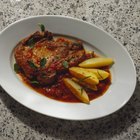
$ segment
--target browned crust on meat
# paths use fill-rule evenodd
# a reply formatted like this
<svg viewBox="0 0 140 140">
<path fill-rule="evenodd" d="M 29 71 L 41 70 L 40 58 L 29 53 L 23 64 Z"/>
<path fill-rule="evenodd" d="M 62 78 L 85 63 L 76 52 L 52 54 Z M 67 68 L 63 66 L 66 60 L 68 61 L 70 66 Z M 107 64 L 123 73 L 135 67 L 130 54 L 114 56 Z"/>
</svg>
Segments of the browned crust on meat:
<svg viewBox="0 0 140 140">
<path fill-rule="evenodd" d="M 65 71 L 66 70 L 70 67 L 78 65 L 79 63 L 85 59 L 85 51 L 84 49 L 81 41 L 73 42 L 67 39 L 60 38 L 55 40 L 52 33 L 47 31 L 43 32 L 38 31 L 23 39 L 19 42 L 14 50 L 14 54 L 16 62 L 19 65 L 23 72 L 26 77 L 30 80 L 34 79 L 38 81 L 40 85 L 51 84 L 57 79 L 57 74 L 58 74 Z M 46 61 L 45 65 L 41 68 L 40 63 L 42 59 L 45 59 Z M 66 68 L 63 64 L 64 61 L 68 63 L 68 66 Z M 33 44 L 31 44 L 31 41 L 33 41 Z"/>
</svg>

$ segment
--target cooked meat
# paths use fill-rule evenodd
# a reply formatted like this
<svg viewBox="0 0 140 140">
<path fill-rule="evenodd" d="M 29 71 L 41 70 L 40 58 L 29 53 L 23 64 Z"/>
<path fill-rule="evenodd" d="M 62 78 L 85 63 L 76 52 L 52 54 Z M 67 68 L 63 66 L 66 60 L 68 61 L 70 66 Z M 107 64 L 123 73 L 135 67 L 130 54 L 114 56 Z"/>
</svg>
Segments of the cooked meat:
<svg viewBox="0 0 140 140">
<path fill-rule="evenodd" d="M 57 76 L 58 74 L 63 72 L 69 68 L 69 67 L 78 65 L 79 63 L 85 59 L 85 51 L 83 48 L 82 42 L 80 41 L 71 41 L 65 38 L 62 38 L 54 39 L 52 33 L 47 31 L 43 32 L 38 31 L 33 34 L 20 41 L 17 45 L 14 51 L 16 62 L 22 70 L 27 78 L 32 81 L 33 80 L 39 81 L 40 85 L 45 85 L 50 84 L 56 81 L 57 80 Z"/>
</svg>

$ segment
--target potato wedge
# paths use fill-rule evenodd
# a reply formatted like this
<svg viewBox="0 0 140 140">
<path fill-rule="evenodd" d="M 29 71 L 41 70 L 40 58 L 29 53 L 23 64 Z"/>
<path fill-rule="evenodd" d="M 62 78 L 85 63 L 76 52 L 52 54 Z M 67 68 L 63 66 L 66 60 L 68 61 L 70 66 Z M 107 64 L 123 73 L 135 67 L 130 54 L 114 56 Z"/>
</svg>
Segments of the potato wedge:
<svg viewBox="0 0 140 140">
<path fill-rule="evenodd" d="M 97 69 L 86 69 L 91 72 L 92 72 L 96 75 L 99 80 L 103 80 L 107 78 L 108 76 L 109 78 L 109 73 L 103 70 Z"/>
<path fill-rule="evenodd" d="M 79 84 L 88 88 L 92 90 L 97 91 L 97 86 L 95 85 L 91 85 L 81 81 L 74 77 L 73 76 L 72 80 Z"/>
<path fill-rule="evenodd" d="M 80 80 L 85 82 L 91 85 L 95 85 L 99 83 L 99 81 L 96 75 L 92 72 L 88 71 L 85 69 L 78 67 L 72 67 L 70 68 L 69 69 L 69 70 L 72 75 Z"/>
<path fill-rule="evenodd" d="M 114 62 L 112 58 L 104 58 L 98 57 L 100 58 L 94 58 L 88 59 L 79 64 L 80 67 L 91 68 L 99 68 L 100 67 L 112 65 Z"/>
<path fill-rule="evenodd" d="M 65 84 L 72 93 L 81 101 L 88 104 L 90 103 L 89 98 L 85 90 L 78 84 L 69 78 L 64 78 L 63 80 Z"/>
</svg>

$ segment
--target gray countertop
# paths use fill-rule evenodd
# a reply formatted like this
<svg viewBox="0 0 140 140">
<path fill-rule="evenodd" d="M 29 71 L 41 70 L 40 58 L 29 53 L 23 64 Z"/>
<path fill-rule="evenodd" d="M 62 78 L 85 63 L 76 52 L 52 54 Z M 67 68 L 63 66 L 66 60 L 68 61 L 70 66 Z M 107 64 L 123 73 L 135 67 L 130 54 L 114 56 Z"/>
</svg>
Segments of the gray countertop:
<svg viewBox="0 0 140 140">
<path fill-rule="evenodd" d="M 34 15 L 65 15 L 78 18 L 89 22 L 94 24 L 108 32 L 122 44 L 127 49 L 135 63 L 137 74 L 137 85 L 134 94 L 128 103 L 121 109 L 115 113 L 106 117 L 100 119 L 88 121 L 69 121 L 53 118 L 39 114 L 28 109 L 23 106 L 10 97 L 0 86 L 0 140 L 50 140 L 54 139 L 75 140 L 115 140 L 140 140 L 140 0 L 0 0 L 0 31 L 6 27 L 11 23 L 22 18 L 27 17 Z"/>
</svg>

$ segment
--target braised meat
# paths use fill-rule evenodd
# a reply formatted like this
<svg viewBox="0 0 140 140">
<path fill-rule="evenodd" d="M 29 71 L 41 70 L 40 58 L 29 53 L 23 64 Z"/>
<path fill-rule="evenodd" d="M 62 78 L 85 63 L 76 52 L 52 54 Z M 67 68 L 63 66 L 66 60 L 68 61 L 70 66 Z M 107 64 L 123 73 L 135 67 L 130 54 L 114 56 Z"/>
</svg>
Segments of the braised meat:
<svg viewBox="0 0 140 140">
<path fill-rule="evenodd" d="M 65 38 L 54 38 L 52 33 L 47 31 L 43 32 L 38 31 L 20 41 L 17 45 L 14 51 L 14 55 L 16 60 L 16 62 L 21 69 L 24 74 L 30 81 L 35 80 L 41 85 L 44 85 L 51 84 L 57 80 L 57 75 L 64 72 L 68 70 L 69 67 L 78 65 L 81 62 L 85 59 L 85 51 L 83 48 L 82 42 L 80 41 L 71 41 Z"/>
</svg>

